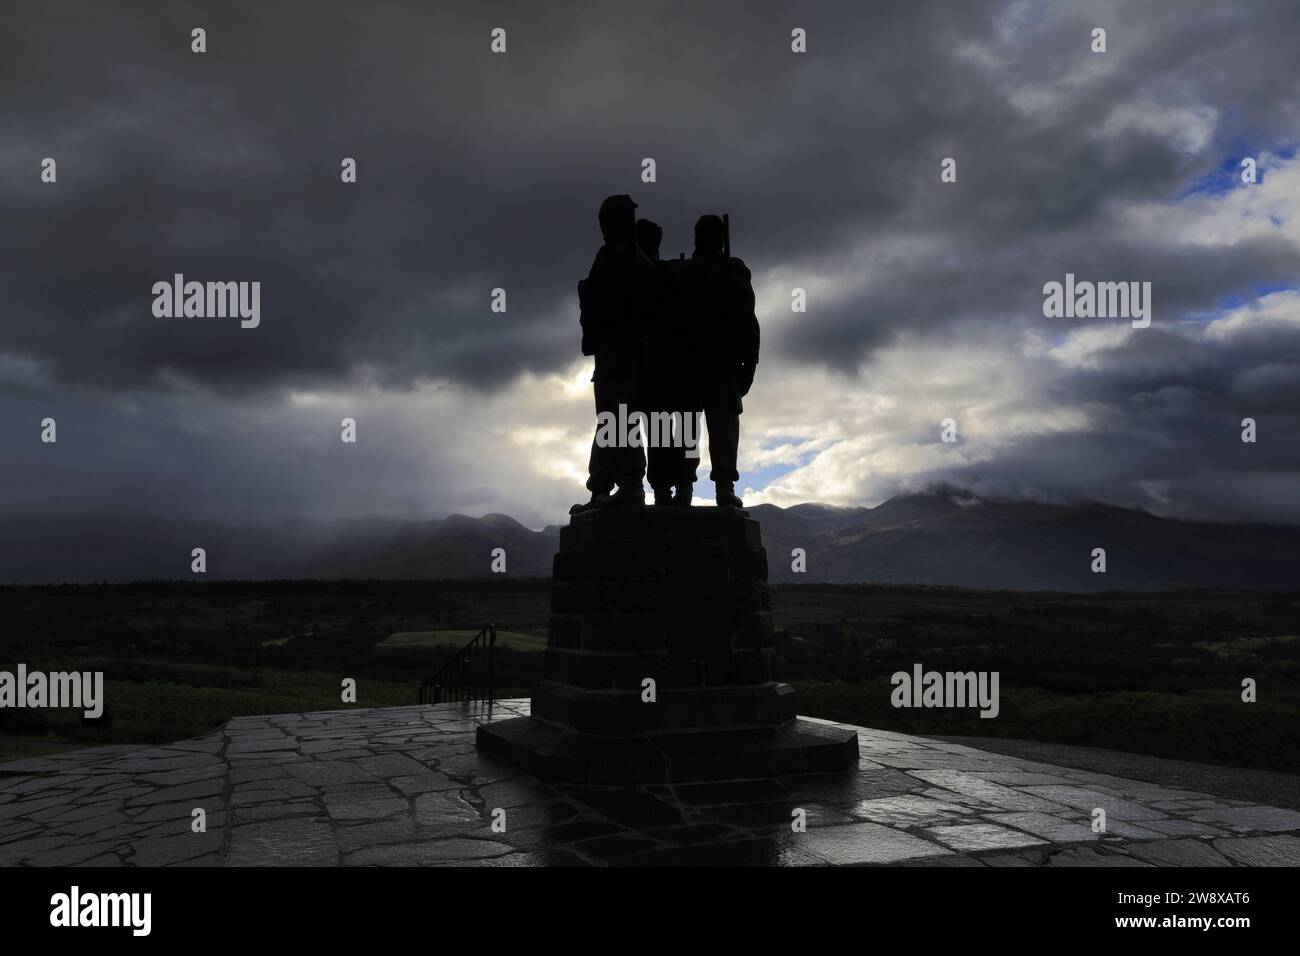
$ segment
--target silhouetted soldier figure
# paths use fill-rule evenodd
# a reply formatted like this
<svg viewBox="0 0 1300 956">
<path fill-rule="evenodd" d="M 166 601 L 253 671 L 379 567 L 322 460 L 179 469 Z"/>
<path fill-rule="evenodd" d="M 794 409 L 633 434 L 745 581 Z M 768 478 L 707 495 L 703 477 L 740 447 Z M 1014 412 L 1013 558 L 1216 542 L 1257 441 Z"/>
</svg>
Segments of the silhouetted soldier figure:
<svg viewBox="0 0 1300 956">
<path fill-rule="evenodd" d="M 703 215 L 695 225 L 695 248 L 682 273 L 686 323 L 681 337 L 685 347 L 685 372 L 698 435 L 698 412 L 702 410 L 708 428 L 712 469 L 710 477 L 714 483 L 719 506 L 744 507 L 735 494 L 734 483 L 738 480 L 737 455 L 742 400 L 752 385 L 759 354 L 759 333 L 751 275 L 742 260 L 724 254 L 724 224 L 719 216 Z"/>
<path fill-rule="evenodd" d="M 654 266 L 639 252 L 634 241 L 636 204 L 626 194 L 608 197 L 600 206 L 598 218 L 604 241 L 585 280 L 579 282 L 583 355 L 595 355 L 594 391 L 597 414 L 608 413 L 620 421 L 620 405 L 624 406 L 624 420 L 630 420 L 632 413 L 640 409 L 647 357 L 648 304 L 655 284 Z M 571 514 L 606 505 L 644 504 L 645 449 L 624 443 L 620 434 L 616 443 L 602 446 L 599 423 L 591 448 L 587 489 L 593 494 L 589 502 L 572 506 Z"/>
<path fill-rule="evenodd" d="M 692 410 L 692 401 L 686 388 L 680 307 L 680 283 L 681 265 L 675 260 L 661 260 L 660 251 L 663 229 L 654 222 L 642 218 L 636 222 L 637 243 L 641 251 L 655 266 L 658 282 L 650 304 L 649 349 L 644 410 L 650 417 L 648 428 L 657 434 L 658 443 L 647 448 L 648 476 L 656 505 L 690 505 L 695 472 L 694 463 L 687 458 L 681 423 Z M 677 424 L 674 435 L 672 419 L 656 421 L 656 416 L 675 416 Z M 692 435 L 694 445 L 699 444 L 697 429 Z M 674 486 L 678 493 L 673 497 Z"/>
</svg>

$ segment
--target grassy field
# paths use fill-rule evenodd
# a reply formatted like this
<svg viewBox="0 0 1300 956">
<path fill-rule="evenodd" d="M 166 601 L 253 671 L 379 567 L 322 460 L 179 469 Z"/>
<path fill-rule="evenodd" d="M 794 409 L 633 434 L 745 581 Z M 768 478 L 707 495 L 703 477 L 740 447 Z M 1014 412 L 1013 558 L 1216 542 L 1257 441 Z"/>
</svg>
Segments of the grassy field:
<svg viewBox="0 0 1300 956">
<path fill-rule="evenodd" d="M 796 681 L 798 709 L 802 713 L 890 731 L 922 735 L 982 735 L 1096 747 L 1210 764 L 1267 768 L 1300 773 L 1300 694 L 1290 693 L 1247 705 L 1233 691 L 1191 691 L 1184 693 L 1129 691 L 1071 693 L 1037 686 L 1001 686 L 999 715 L 994 719 L 979 718 L 977 710 L 895 708 L 890 705 L 892 686 L 888 679 L 858 681 Z"/>
<path fill-rule="evenodd" d="M 381 650 L 404 649 L 425 649 L 443 652 L 454 652 L 463 647 L 478 634 L 479 630 L 467 629 L 398 632 L 390 635 L 375 646 Z M 528 652 L 544 651 L 546 647 L 546 634 L 528 634 L 514 631 L 497 630 L 496 647 Z"/>
<path fill-rule="evenodd" d="M 1215 764 L 1300 773 L 1300 595 L 1199 591 L 1081 595 L 910 587 L 785 585 L 772 589 L 777 675 L 798 687 L 800 713 L 909 733 L 995 736 L 1091 746 Z M 550 605 L 549 582 L 541 580 L 181 583 L 0 588 L 0 670 L 25 662 L 31 670 L 103 670 L 106 682 L 106 715 L 89 722 L 68 711 L 0 709 L 0 758 L 108 743 L 162 743 L 212 731 L 232 716 L 342 708 L 340 680 L 357 679 L 360 707 L 417 703 L 418 682 L 430 677 L 490 620 L 499 628 L 494 668 L 497 697 L 524 696 L 541 675 Z M 1000 715 L 985 721 L 974 711 L 894 709 L 888 675 L 917 663 L 928 670 L 997 671 L 1000 675 Z M 1259 703 L 1241 703 L 1239 687 L 1244 676 L 1258 681 Z"/>
<path fill-rule="evenodd" d="M 314 710 L 334 710 L 355 707 L 407 705 L 415 702 L 415 683 L 358 677 L 356 705 L 342 703 L 341 677 L 330 674 L 264 668 L 245 670 L 206 665 L 179 666 L 167 662 L 139 660 L 126 667 L 103 660 L 72 661 L 40 661 L 40 670 L 104 670 L 106 703 L 104 714 L 96 720 L 85 720 L 76 712 L 64 710 L 8 710 L 4 734 L 0 734 L 0 761 L 66 749 L 123 742 L 162 743 L 203 735 L 221 727 L 230 717 Z"/>
</svg>

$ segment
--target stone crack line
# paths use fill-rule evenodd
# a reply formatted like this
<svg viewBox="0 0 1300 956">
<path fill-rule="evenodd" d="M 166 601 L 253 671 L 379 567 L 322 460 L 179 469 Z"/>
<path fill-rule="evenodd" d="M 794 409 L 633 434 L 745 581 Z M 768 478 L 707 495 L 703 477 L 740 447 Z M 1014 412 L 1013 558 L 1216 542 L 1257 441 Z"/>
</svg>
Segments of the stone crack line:
<svg viewBox="0 0 1300 956">
<path fill-rule="evenodd" d="M 220 798 L 225 809 L 225 817 L 222 838 L 217 848 L 214 866 L 223 866 L 233 838 L 234 820 L 233 792 L 234 786 L 232 765 L 227 753 L 231 742 L 231 737 L 228 731 L 228 721 L 221 729 L 223 743 L 217 754 L 225 769 L 223 783 Z"/>
</svg>

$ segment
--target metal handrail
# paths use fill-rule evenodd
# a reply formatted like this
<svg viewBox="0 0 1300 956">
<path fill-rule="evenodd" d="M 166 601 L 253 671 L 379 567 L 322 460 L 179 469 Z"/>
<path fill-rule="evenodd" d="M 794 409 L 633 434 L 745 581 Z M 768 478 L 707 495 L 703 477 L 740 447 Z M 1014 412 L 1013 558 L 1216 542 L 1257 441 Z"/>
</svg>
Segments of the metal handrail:
<svg viewBox="0 0 1300 956">
<path fill-rule="evenodd" d="M 496 625 L 488 624 L 431 677 L 419 684 L 419 704 L 432 704 L 481 700 L 491 705 L 494 701 L 494 651 L 496 639 Z"/>
</svg>

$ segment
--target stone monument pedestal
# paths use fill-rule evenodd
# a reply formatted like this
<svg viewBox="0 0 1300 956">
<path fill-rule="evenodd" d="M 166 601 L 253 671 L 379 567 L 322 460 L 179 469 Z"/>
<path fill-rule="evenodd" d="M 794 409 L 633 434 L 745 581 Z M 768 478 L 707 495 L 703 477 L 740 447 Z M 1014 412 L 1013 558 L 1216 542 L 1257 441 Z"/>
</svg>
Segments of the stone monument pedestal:
<svg viewBox="0 0 1300 956">
<path fill-rule="evenodd" d="M 555 557 L 545 679 L 533 688 L 531 716 L 481 725 L 477 732 L 477 746 L 515 761 L 543 780 L 609 784 L 742 778 L 843 769 L 857 764 L 856 734 L 795 716 L 793 688 L 772 678 L 772 624 L 766 562 L 758 522 L 735 508 L 613 507 L 578 514 L 561 532 L 560 550 Z"/>
</svg>

